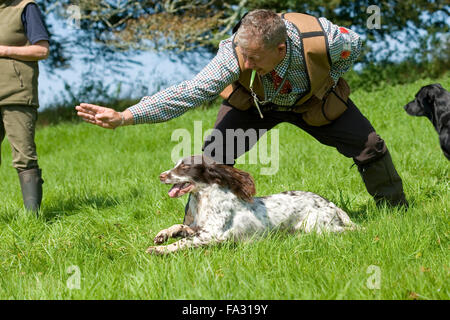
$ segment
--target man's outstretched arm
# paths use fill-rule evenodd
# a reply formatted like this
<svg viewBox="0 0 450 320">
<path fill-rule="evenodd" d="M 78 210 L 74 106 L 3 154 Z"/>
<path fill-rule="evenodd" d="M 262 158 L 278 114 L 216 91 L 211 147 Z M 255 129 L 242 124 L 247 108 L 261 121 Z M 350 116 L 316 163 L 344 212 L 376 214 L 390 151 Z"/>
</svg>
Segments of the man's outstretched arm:
<svg viewBox="0 0 450 320">
<path fill-rule="evenodd" d="M 215 99 L 225 87 L 239 78 L 240 71 L 238 62 L 232 50 L 230 39 L 222 42 L 218 53 L 212 61 L 198 74 L 192 80 L 184 81 L 177 85 L 172 86 L 153 95 L 142 98 L 140 102 L 121 113 L 109 108 L 83 103 L 76 107 L 77 113 L 84 120 L 90 123 L 106 128 L 113 129 L 121 125 L 134 124 L 163 122 L 179 116 L 191 109 L 200 105 L 205 102 Z"/>
</svg>

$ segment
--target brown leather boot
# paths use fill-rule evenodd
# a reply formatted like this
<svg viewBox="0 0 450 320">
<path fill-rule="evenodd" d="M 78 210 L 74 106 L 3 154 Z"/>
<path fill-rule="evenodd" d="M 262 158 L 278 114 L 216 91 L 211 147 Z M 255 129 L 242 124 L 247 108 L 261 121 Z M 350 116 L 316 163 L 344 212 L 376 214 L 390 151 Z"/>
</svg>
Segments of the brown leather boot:
<svg viewBox="0 0 450 320">
<path fill-rule="evenodd" d="M 41 170 L 38 168 L 35 168 L 24 171 L 18 173 L 21 187 L 24 205 L 27 210 L 37 213 L 40 207 L 42 199 L 42 185 L 44 182 L 41 176 Z"/>
<path fill-rule="evenodd" d="M 388 150 L 385 155 L 380 159 L 368 164 L 357 166 L 369 194 L 372 195 L 378 207 L 384 203 L 393 206 L 403 206 L 408 209 L 408 201 L 407 201 L 403 190 L 402 181 L 395 168 Z"/>
</svg>

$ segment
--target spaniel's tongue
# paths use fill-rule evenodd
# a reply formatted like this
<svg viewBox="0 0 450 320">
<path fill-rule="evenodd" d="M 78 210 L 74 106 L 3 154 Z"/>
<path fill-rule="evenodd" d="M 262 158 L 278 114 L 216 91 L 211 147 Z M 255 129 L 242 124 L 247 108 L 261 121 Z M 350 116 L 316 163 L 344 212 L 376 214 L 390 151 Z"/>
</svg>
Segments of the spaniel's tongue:
<svg viewBox="0 0 450 320">
<path fill-rule="evenodd" d="M 193 184 L 188 182 L 183 182 L 185 183 L 179 183 L 172 186 L 168 193 L 170 197 L 179 197 L 185 194 L 190 192 L 194 189 L 194 185 Z"/>
<path fill-rule="evenodd" d="M 168 193 L 170 197 L 178 197 L 182 186 L 183 186 L 184 183 L 180 183 L 173 185 L 171 189 L 170 189 Z"/>
<path fill-rule="evenodd" d="M 191 185 L 192 184 L 184 182 L 186 183 L 179 183 L 172 186 L 168 193 L 170 197 L 179 197 L 185 194 L 191 190 Z"/>
</svg>

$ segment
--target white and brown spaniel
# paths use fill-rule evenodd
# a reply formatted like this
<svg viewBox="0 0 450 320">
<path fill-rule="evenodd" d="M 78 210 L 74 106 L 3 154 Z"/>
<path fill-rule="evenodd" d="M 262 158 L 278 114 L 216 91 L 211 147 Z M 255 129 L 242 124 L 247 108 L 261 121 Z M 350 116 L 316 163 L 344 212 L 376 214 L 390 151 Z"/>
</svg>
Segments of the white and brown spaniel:
<svg viewBox="0 0 450 320">
<path fill-rule="evenodd" d="M 178 197 L 187 193 L 191 194 L 185 219 L 184 224 L 177 224 L 158 233 L 154 240 L 154 244 L 161 244 L 171 237 L 182 237 L 182 239 L 169 245 L 152 246 L 147 249 L 148 253 L 162 254 L 169 253 L 185 248 L 201 246 L 230 239 L 237 240 L 244 239 L 271 229 L 282 229 L 290 231 L 300 230 L 306 232 L 337 232 L 354 229 L 355 225 L 344 211 L 331 202 L 314 193 L 301 191 L 289 191 L 263 197 L 253 197 L 255 190 L 254 182 L 251 176 L 247 173 L 229 166 L 216 163 L 202 155 L 186 157 L 179 161 L 174 168 L 161 174 L 160 179 L 162 183 L 173 185 L 169 192 L 169 197 Z"/>
</svg>

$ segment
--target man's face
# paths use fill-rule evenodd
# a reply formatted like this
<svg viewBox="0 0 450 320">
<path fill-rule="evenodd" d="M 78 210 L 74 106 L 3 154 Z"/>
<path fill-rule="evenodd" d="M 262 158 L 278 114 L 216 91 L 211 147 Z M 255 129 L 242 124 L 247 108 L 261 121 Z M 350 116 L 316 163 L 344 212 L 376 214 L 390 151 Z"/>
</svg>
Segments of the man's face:
<svg viewBox="0 0 450 320">
<path fill-rule="evenodd" d="M 244 59 L 244 65 L 245 69 L 254 69 L 260 75 L 264 75 L 270 72 L 284 59 L 286 52 L 286 43 L 279 44 L 276 48 L 266 48 L 261 44 L 257 42 L 251 42 L 246 48 L 238 47 L 242 54 Z"/>
</svg>

